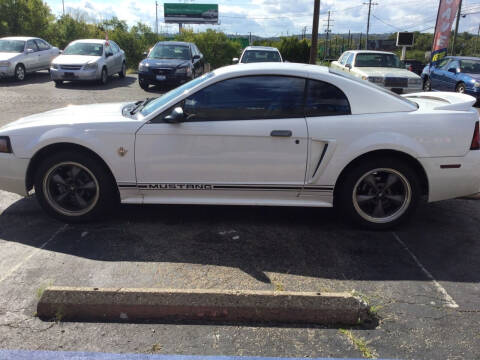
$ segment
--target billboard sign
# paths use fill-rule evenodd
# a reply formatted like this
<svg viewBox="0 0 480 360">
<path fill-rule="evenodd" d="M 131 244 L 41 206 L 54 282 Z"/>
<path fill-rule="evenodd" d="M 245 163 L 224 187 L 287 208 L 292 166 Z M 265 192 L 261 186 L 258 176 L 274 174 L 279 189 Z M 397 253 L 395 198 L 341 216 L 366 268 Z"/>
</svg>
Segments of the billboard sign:
<svg viewBox="0 0 480 360">
<path fill-rule="evenodd" d="M 450 39 L 452 25 L 457 13 L 459 6 L 460 0 L 440 0 L 438 13 L 436 25 L 435 29 L 434 40 L 432 50 L 432 62 L 438 61 L 446 55 L 447 53 L 448 44 Z"/>
<path fill-rule="evenodd" d="M 403 46 L 412 47 L 414 44 L 414 33 L 410 32 L 399 32 L 397 33 L 397 37 L 396 46 L 399 47 Z"/>
<path fill-rule="evenodd" d="M 176 3 L 164 3 L 164 15 L 165 23 L 199 24 L 218 24 L 218 4 L 198 4 Z"/>
</svg>

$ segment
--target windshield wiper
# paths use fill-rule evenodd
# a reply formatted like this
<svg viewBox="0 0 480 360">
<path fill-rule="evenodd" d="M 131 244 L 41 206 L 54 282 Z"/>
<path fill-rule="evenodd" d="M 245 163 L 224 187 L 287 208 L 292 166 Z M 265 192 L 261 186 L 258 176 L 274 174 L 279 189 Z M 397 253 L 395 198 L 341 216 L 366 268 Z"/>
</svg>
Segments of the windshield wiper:
<svg viewBox="0 0 480 360">
<path fill-rule="evenodd" d="M 142 110 L 147 104 L 156 99 L 158 99 L 155 97 L 151 97 L 142 101 L 138 101 L 135 103 L 135 107 L 130 111 L 130 115 L 133 115 Z"/>
</svg>

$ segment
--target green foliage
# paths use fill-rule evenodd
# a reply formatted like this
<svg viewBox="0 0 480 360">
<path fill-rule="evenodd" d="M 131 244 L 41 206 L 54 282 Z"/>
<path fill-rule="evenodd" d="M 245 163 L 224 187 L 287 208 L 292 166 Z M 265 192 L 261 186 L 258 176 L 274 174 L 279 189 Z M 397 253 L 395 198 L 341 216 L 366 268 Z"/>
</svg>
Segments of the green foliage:
<svg viewBox="0 0 480 360">
<path fill-rule="evenodd" d="M 192 31 L 187 30 L 183 31 L 175 37 L 175 40 L 195 43 L 199 49 L 205 56 L 205 61 L 210 64 L 212 69 L 227 65 L 232 63 L 232 59 L 239 56 L 241 49 L 241 47 L 239 43 L 228 38 L 224 33 L 207 28 L 206 32 L 199 33 L 195 33 Z"/>
<path fill-rule="evenodd" d="M 254 41 L 253 45 L 258 46 L 267 46 L 274 47 L 278 48 L 282 56 L 285 61 L 301 63 L 309 63 L 310 45 L 309 41 L 305 39 L 301 40 L 295 36 L 290 37 L 283 37 L 278 41 L 270 39 L 260 40 Z"/>
</svg>

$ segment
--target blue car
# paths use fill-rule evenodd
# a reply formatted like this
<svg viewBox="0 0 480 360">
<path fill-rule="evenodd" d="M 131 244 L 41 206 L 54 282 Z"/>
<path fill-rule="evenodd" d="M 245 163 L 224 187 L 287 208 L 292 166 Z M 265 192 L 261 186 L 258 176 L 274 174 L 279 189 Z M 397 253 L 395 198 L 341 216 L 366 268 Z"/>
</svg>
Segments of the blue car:
<svg viewBox="0 0 480 360">
<path fill-rule="evenodd" d="M 480 58 L 472 57 L 447 56 L 435 64 L 427 65 L 424 69 L 421 75 L 423 82 L 423 87 L 424 91 L 453 91 L 468 94 L 480 99 Z"/>
</svg>

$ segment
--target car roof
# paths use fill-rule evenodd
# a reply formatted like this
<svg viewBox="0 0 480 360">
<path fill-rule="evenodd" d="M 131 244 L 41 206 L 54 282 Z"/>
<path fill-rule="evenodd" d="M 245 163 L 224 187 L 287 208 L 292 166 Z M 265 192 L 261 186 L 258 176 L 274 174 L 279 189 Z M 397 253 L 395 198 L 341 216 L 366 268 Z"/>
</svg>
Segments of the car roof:
<svg viewBox="0 0 480 360">
<path fill-rule="evenodd" d="M 15 40 L 26 41 L 34 39 L 40 39 L 37 37 L 27 37 L 17 36 L 13 36 L 11 37 L 6 37 L 0 38 L 0 40 Z"/>
<path fill-rule="evenodd" d="M 348 52 L 356 54 L 363 53 L 372 53 L 387 54 L 391 54 L 395 55 L 394 53 L 390 52 L 383 51 L 369 50 L 349 50 Z"/>
<path fill-rule="evenodd" d="M 194 44 L 189 42 L 173 41 L 160 41 L 156 43 L 155 46 L 161 44 L 177 45 L 182 46 L 189 46 Z"/>
<path fill-rule="evenodd" d="M 94 43 L 99 44 L 103 44 L 108 40 L 102 39 L 78 39 L 71 42 L 74 43 L 81 42 Z"/>
<path fill-rule="evenodd" d="M 270 51 L 278 51 L 278 49 L 274 47 L 262 46 L 247 46 L 245 49 L 245 51 L 250 50 Z"/>
<path fill-rule="evenodd" d="M 235 72 L 240 72 L 246 75 L 249 73 L 255 74 L 265 72 L 265 74 L 279 71 L 277 72 L 280 74 L 287 71 L 293 71 L 317 73 L 329 73 L 328 67 L 322 66 L 299 63 L 263 62 L 258 63 L 250 63 L 242 64 L 242 66 L 234 65 L 227 66 L 219 68 L 212 72 L 216 75 L 221 75 L 226 73 L 231 74 Z"/>
</svg>

